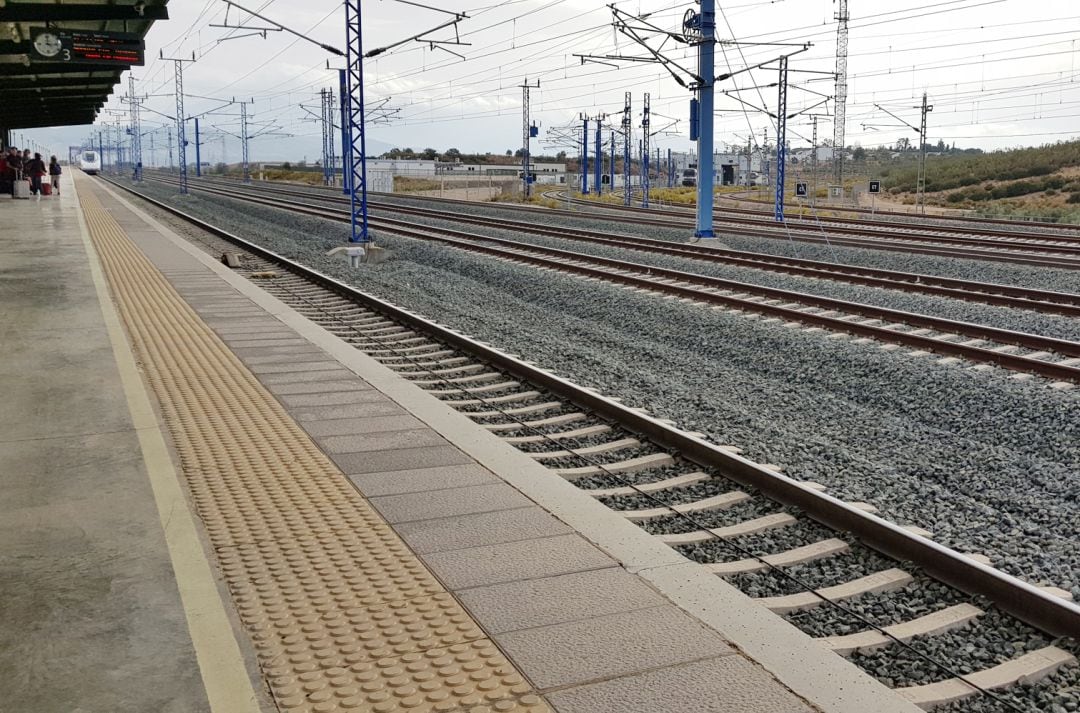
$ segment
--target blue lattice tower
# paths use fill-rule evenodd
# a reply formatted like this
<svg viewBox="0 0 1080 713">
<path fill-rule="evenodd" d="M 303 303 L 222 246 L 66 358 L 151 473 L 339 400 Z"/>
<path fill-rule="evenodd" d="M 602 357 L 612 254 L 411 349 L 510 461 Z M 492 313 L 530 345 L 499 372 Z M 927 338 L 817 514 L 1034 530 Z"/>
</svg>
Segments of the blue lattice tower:
<svg viewBox="0 0 1080 713">
<path fill-rule="evenodd" d="M 362 28 L 360 0 L 345 0 L 346 16 L 346 47 L 349 131 L 349 144 L 347 152 L 350 180 L 351 232 L 350 243 L 368 243 L 372 241 L 369 231 L 366 183 L 366 142 L 364 120 L 364 106 Z"/>
<path fill-rule="evenodd" d="M 351 172 L 348 168 L 349 146 L 349 127 L 348 123 L 349 117 L 349 96 L 347 74 L 347 69 L 339 69 L 339 94 L 341 133 L 342 171 L 343 195 L 349 195 L 351 190 Z"/>
<path fill-rule="evenodd" d="M 786 136 L 788 84 L 788 56 L 782 56 L 779 61 L 779 78 L 777 116 L 777 173 L 775 195 L 775 221 L 784 222 L 785 179 L 786 165 Z"/>
<path fill-rule="evenodd" d="M 649 198 L 650 180 L 649 175 L 650 145 L 650 94 L 645 92 L 642 120 L 643 137 L 642 140 L 642 162 L 641 173 L 642 201 L 641 208 L 649 208 Z"/>
<path fill-rule="evenodd" d="M 630 206 L 632 199 L 631 176 L 631 141 L 632 119 L 631 113 L 632 109 L 631 93 L 626 91 L 624 99 L 623 127 L 623 150 L 624 206 Z"/>
<path fill-rule="evenodd" d="M 581 172 L 582 194 L 586 196 L 589 192 L 588 185 L 588 156 L 589 134 L 588 126 L 589 122 L 587 116 L 582 115 L 583 125 L 581 164 L 580 168 Z"/>
<path fill-rule="evenodd" d="M 602 193 L 602 161 L 603 157 L 602 142 L 602 125 L 603 115 L 598 115 L 595 119 L 596 124 L 595 135 L 595 148 L 594 152 L 595 156 L 594 165 L 594 182 L 596 189 L 596 193 L 599 197 Z"/>
</svg>

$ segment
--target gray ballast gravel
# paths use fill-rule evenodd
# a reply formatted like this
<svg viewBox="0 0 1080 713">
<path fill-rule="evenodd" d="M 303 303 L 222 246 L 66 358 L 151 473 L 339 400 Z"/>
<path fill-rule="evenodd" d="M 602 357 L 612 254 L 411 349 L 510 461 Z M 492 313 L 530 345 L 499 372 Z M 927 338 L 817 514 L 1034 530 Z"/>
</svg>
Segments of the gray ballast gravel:
<svg viewBox="0 0 1080 713">
<path fill-rule="evenodd" d="M 384 298 L 547 367 L 564 376 L 706 435 L 715 443 L 740 446 L 752 460 L 780 465 L 790 477 L 822 483 L 838 498 L 872 502 L 889 519 L 930 529 L 938 541 L 965 551 L 986 553 L 1002 569 L 1035 582 L 1065 587 L 1080 596 L 1080 392 L 1050 390 L 1044 381 L 1018 382 L 1003 370 L 974 371 L 962 365 L 947 367 L 868 344 L 858 344 L 725 312 L 663 299 L 412 240 L 382 236 L 381 243 L 395 253 L 391 261 L 354 270 L 324 253 L 346 240 L 347 226 L 201 194 L 178 197 L 171 188 L 147 186 L 147 190 L 217 224 Z"/>
</svg>

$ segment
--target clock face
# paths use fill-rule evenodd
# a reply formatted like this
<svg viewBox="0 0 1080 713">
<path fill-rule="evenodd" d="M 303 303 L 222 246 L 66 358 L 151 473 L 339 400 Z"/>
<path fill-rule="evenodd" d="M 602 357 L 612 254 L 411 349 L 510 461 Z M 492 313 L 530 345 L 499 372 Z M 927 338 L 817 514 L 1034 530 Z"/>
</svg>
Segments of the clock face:
<svg viewBox="0 0 1080 713">
<path fill-rule="evenodd" d="M 34 46 L 37 52 L 43 56 L 48 57 L 53 57 L 59 54 L 62 48 L 61 43 L 57 35 L 50 33 L 41 33 L 34 39 Z"/>
</svg>

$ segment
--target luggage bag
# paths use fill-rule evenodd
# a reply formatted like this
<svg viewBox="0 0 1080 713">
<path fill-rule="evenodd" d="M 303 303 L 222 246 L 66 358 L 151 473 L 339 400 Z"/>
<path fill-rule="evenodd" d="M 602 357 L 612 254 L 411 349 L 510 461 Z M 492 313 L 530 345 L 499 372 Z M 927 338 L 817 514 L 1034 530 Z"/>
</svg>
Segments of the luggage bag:
<svg viewBox="0 0 1080 713">
<path fill-rule="evenodd" d="M 24 180 L 16 180 L 14 184 L 14 199 L 29 199 L 31 194 L 30 191 L 30 185 L 28 181 Z"/>
</svg>

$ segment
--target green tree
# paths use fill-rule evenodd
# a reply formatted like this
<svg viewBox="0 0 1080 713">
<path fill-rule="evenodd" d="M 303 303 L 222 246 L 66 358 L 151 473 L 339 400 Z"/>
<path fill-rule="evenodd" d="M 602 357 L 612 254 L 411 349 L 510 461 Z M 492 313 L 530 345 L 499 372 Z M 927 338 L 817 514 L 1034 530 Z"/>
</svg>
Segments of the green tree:
<svg viewBox="0 0 1080 713">
<path fill-rule="evenodd" d="M 421 154 L 420 153 L 420 158 L 424 160 L 433 160 L 437 159 L 439 155 L 436 149 L 432 148 L 425 148 Z"/>
</svg>

